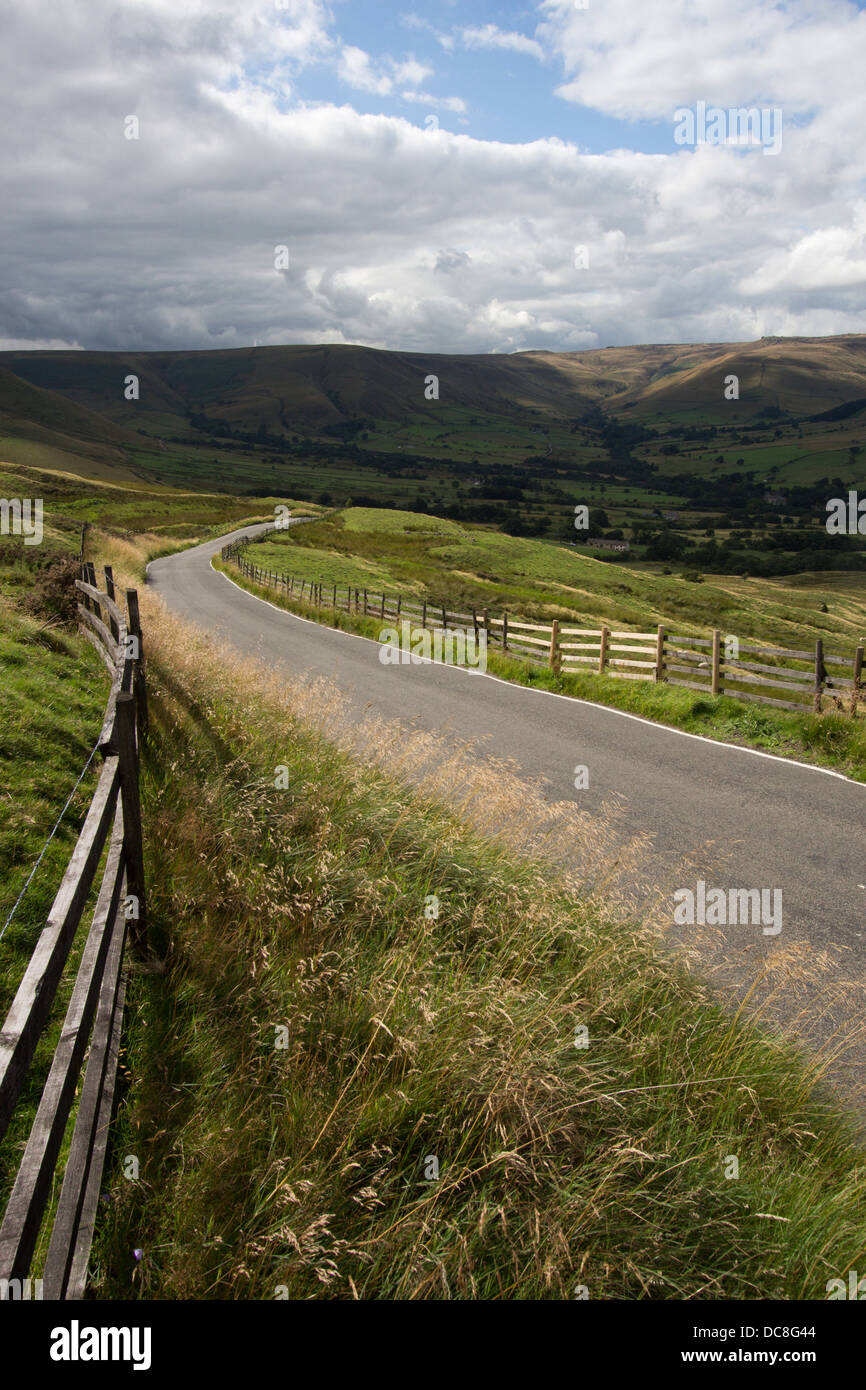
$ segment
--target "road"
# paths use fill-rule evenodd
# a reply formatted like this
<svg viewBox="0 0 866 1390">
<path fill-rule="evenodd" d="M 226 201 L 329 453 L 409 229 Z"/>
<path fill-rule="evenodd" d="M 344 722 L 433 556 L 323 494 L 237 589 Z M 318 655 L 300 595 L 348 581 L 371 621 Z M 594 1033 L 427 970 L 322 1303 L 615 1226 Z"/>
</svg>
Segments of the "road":
<svg viewBox="0 0 866 1390">
<path fill-rule="evenodd" d="M 245 592 L 209 566 L 213 555 L 240 532 L 151 563 L 147 579 L 172 611 L 228 640 L 238 651 L 294 676 L 311 672 L 331 679 L 355 708 L 474 744 L 480 757 L 507 755 L 528 779 L 544 778 L 548 796 L 557 801 L 579 796 L 581 809 L 598 810 L 614 796 L 622 799 L 622 834 L 652 833 L 659 868 L 693 860 L 692 874 L 680 886 L 696 889 L 696 879 L 726 888 L 783 890 L 783 931 L 773 939 L 751 924 L 726 934 L 732 950 L 764 952 L 795 939 L 842 950 L 845 977 L 866 982 L 866 860 L 863 850 L 866 827 L 866 786 L 822 770 L 690 735 L 604 707 L 503 682 L 489 676 L 443 665 L 385 666 L 378 660 L 378 644 L 289 615 Z M 866 1047 L 851 1053 L 844 1089 L 852 1094 L 861 1078 L 866 1084 Z M 589 789 L 575 793 L 573 773 L 578 763 L 589 768 Z M 825 1020 L 810 1036 L 816 1043 L 831 1025 Z M 862 1004 L 845 1026 L 862 1017 Z"/>
</svg>

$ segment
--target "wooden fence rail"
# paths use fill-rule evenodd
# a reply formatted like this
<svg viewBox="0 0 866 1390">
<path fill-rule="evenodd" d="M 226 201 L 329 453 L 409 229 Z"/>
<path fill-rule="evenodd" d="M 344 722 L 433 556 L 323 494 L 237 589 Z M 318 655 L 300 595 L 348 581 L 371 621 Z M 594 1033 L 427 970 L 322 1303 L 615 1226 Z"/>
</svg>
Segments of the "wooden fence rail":
<svg viewBox="0 0 866 1390">
<path fill-rule="evenodd" d="M 851 656 L 829 655 L 820 639 L 812 651 L 771 647 L 729 639 L 718 629 L 708 637 L 676 636 L 659 624 L 652 633 L 582 627 L 560 618 L 544 624 L 520 619 L 505 611 L 497 618 L 486 609 L 455 613 L 429 599 L 411 600 L 399 594 L 374 593 L 351 586 L 330 585 L 257 566 L 246 557 L 247 540 L 240 540 L 222 548 L 222 561 L 234 563 L 245 577 L 295 598 L 340 612 L 370 616 L 393 623 L 405 619 L 424 628 L 485 632 L 489 644 L 524 661 L 544 664 L 557 673 L 588 672 L 622 679 L 648 680 L 808 713 L 846 710 L 852 717 L 863 710 L 863 644 Z"/>
<path fill-rule="evenodd" d="M 83 631 L 105 660 L 113 678 L 98 745 L 103 761 L 97 787 L 59 888 L 0 1033 L 0 1140 L 6 1131 L 20 1097 L 40 1038 L 50 1020 L 52 1007 L 101 863 L 101 880 L 56 1050 L 0 1227 L 0 1288 L 9 1300 L 30 1276 L 30 1269 L 55 1184 L 55 1171 L 88 1047 L 84 1078 L 43 1270 L 42 1297 L 53 1299 L 83 1298 L 113 1103 L 125 988 L 123 965 L 127 929 L 136 948 L 143 946 L 146 930 L 145 892 L 139 795 L 139 745 L 147 720 L 144 663 L 136 592 L 127 590 L 125 609 L 118 601 L 111 567 L 105 567 L 105 593 L 98 588 L 93 563 L 83 561 L 78 610 Z"/>
</svg>

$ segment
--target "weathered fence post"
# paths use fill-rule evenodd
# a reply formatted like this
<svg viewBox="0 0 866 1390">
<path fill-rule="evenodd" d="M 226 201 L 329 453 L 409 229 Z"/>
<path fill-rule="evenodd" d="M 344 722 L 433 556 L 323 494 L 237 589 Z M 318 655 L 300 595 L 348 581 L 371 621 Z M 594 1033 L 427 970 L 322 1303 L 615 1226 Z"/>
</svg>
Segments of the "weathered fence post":
<svg viewBox="0 0 866 1390">
<path fill-rule="evenodd" d="M 864 648 L 862 645 L 857 647 L 855 654 L 853 666 L 853 674 L 851 704 L 851 712 L 852 716 L 856 715 L 861 689 L 864 652 Z"/>
<path fill-rule="evenodd" d="M 506 608 L 503 612 L 502 626 L 503 625 L 502 639 L 503 651 L 507 651 L 508 647 L 508 612 Z"/>
<path fill-rule="evenodd" d="M 128 892 L 136 901 L 136 915 L 131 918 L 131 936 L 136 947 L 142 947 L 146 940 L 146 919 L 143 844 L 139 792 L 139 762 L 135 728 L 135 697 L 126 691 L 117 694 L 113 742 L 117 752 L 123 814 L 124 850 Z"/>
<path fill-rule="evenodd" d="M 142 735 L 146 735 L 148 724 L 148 714 L 146 688 L 146 672 L 144 658 L 142 633 L 137 590 L 128 590 L 126 595 L 128 616 L 128 635 L 136 640 L 137 652 L 133 690 L 135 696 L 138 727 Z"/>
<path fill-rule="evenodd" d="M 559 631 L 559 621 L 555 618 L 552 624 L 549 657 L 549 665 L 554 674 L 559 674 L 560 668 Z"/>
<path fill-rule="evenodd" d="M 720 655 L 720 631 L 714 628 L 712 638 L 712 660 L 711 693 L 714 696 L 718 696 L 720 691 L 720 668 L 721 664 Z"/>
<path fill-rule="evenodd" d="M 822 713 L 822 698 L 824 685 L 827 675 L 824 659 L 822 639 L 817 639 L 815 654 L 815 683 L 814 706 L 816 713 Z"/>
<path fill-rule="evenodd" d="M 422 628 L 426 630 L 427 606 L 427 601 L 425 596 L 422 601 Z"/>
<path fill-rule="evenodd" d="M 599 664 L 598 673 L 603 675 L 608 658 L 609 628 L 603 624 L 601 631 Z"/>
<path fill-rule="evenodd" d="M 383 590 L 381 600 L 380 621 L 384 620 L 385 612 L 385 594 Z"/>
<path fill-rule="evenodd" d="M 656 682 L 662 682 L 664 679 L 664 653 L 665 631 L 663 625 L 659 624 L 657 628 L 655 678 Z"/>
</svg>

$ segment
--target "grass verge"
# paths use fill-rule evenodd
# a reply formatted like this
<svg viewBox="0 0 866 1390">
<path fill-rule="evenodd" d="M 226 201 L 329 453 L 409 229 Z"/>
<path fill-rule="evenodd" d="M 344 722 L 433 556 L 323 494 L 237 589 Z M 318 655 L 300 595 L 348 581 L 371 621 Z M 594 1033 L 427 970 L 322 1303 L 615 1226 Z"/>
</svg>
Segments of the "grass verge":
<svg viewBox="0 0 866 1390">
<path fill-rule="evenodd" d="M 402 731 L 357 727 L 328 700 L 324 684 L 284 683 L 166 615 L 154 595 L 144 596 L 153 732 L 144 767 L 149 915 L 162 966 L 133 972 L 127 1034 L 131 1084 L 121 1114 L 96 1255 L 96 1296 L 172 1298 L 562 1299 L 586 1289 L 592 1298 L 826 1298 L 826 1282 L 862 1265 L 866 1243 L 866 1176 L 850 1125 L 823 1094 L 821 1064 L 800 1060 L 785 1041 L 717 1008 L 710 990 L 662 952 L 650 927 L 611 899 L 610 875 L 597 863 L 594 891 L 579 891 L 549 865 L 479 831 L 479 815 L 526 824 L 526 804 L 488 768 L 477 774 L 465 816 L 446 810 L 424 781 L 411 793 L 396 779 Z M 128 1154 L 141 1162 L 137 1181 L 122 1176 Z M 442 753 L 427 739 L 425 753 L 439 776 Z M 370 751 L 366 763 L 349 752 L 353 738 Z M 586 824 L 586 850 L 605 836 Z"/>
<path fill-rule="evenodd" d="M 85 640 L 42 614 L 25 612 L 11 595 L 24 593 L 19 554 L 12 561 L 5 547 L 0 552 L 0 680 L 3 716 L 0 727 L 0 1022 L 5 1017 L 47 917 L 93 793 L 99 772 L 99 758 L 94 759 L 74 794 L 57 831 L 37 866 L 37 858 L 92 752 L 99 732 L 109 689 L 105 667 Z M 0 1206 L 5 1204 L 51 1062 L 88 925 L 86 918 L 72 948 L 45 1035 L 41 1038 L 19 1102 L 0 1147 Z M 5 926 L 33 867 L 36 871 L 9 925 Z M 42 570 L 41 559 L 29 569 L 31 590 Z"/>
</svg>

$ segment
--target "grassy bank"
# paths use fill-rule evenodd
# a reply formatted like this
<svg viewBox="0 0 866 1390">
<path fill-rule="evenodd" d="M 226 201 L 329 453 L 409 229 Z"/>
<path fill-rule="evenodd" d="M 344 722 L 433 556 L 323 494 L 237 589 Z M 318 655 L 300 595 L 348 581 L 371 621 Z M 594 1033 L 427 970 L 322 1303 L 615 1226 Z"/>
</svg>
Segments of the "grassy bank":
<svg viewBox="0 0 866 1390">
<path fill-rule="evenodd" d="M 0 730 L 0 1022 L 5 1017 L 48 914 L 85 815 L 99 772 L 99 757 L 91 762 L 37 868 L 37 859 L 91 755 L 100 729 L 108 692 L 108 673 L 91 646 L 51 611 L 49 571 L 58 558 L 43 551 L 26 550 L 5 540 L 0 545 L 0 687 L 3 691 Z M 83 932 L 74 945 L 53 1011 L 51 1025 L 41 1040 L 17 1110 L 0 1147 L 0 1204 L 8 1194 L 57 1041 L 83 939 Z M 34 866 L 35 873 L 8 927 L 7 920 Z"/>
<path fill-rule="evenodd" d="M 827 714 L 816 716 L 747 705 L 731 697 L 714 697 L 680 687 L 587 674 L 567 673 L 556 675 L 545 667 L 488 650 L 488 670 L 494 675 L 528 686 L 599 703 L 721 741 L 737 743 L 839 771 L 859 781 L 866 781 L 866 723 L 843 715 Z M 212 565 L 248 591 L 288 611 L 340 630 L 349 631 L 377 640 L 382 628 L 381 620 L 338 611 L 286 596 L 283 592 L 255 582 L 241 574 L 236 565 L 215 558 Z"/>
<path fill-rule="evenodd" d="M 145 595 L 153 733 L 144 768 L 149 913 L 161 967 L 133 972 L 127 1033 L 131 1085 L 121 1113 L 97 1249 L 97 1296 L 176 1298 L 575 1298 L 817 1298 L 826 1298 L 826 1281 L 862 1264 L 866 1240 L 862 1154 L 821 1094 L 822 1060 L 801 1064 L 786 1044 L 717 1009 L 707 988 L 669 960 L 644 914 L 616 895 L 616 835 L 575 808 L 555 813 L 490 766 L 472 767 L 461 752 L 371 721 L 361 729 L 324 682 L 285 684 L 174 620 Z M 554 872 L 539 851 L 553 834 L 573 844 L 574 881 Z M 140 1158 L 138 1181 L 123 1177 L 121 1158 Z M 444 811 L 445 784 L 458 791 L 458 810 Z M 413 759 L 416 791 L 402 784 Z"/>
</svg>

